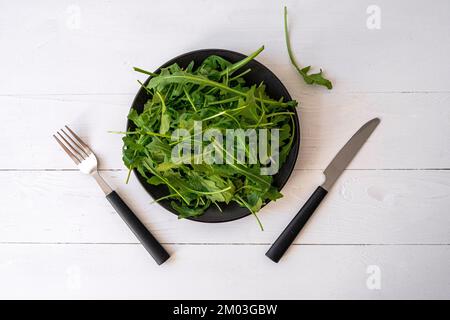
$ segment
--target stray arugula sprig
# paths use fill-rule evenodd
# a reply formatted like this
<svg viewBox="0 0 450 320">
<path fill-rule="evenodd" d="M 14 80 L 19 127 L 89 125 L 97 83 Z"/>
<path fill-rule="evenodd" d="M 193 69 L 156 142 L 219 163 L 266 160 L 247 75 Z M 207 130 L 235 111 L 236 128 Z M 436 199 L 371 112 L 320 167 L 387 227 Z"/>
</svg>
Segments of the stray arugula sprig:
<svg viewBox="0 0 450 320">
<path fill-rule="evenodd" d="M 172 141 L 172 133 L 178 129 L 186 129 L 190 134 L 190 142 L 199 141 L 194 128 L 196 121 L 201 121 L 203 131 L 210 129 L 219 130 L 224 136 L 228 129 L 279 129 L 279 168 L 283 164 L 293 145 L 295 122 L 293 117 L 296 101 L 275 100 L 267 95 L 264 83 L 249 86 L 244 77 L 250 69 L 238 72 L 262 51 L 262 47 L 246 58 L 233 64 L 219 56 L 214 55 L 208 56 L 197 68 L 192 61 L 186 68 L 182 68 L 176 63 L 160 70 L 157 74 L 135 67 L 135 71 L 152 76 L 147 85 L 140 83 L 150 96 L 140 115 L 135 109 L 131 110 L 128 116 L 133 125 L 123 138 L 123 161 L 129 170 L 135 169 L 145 178 L 149 184 L 167 186 L 168 194 L 154 201 L 170 201 L 171 207 L 179 213 L 179 218 L 194 217 L 202 214 L 213 204 L 221 211 L 221 205 L 234 202 L 247 209 L 258 219 L 258 223 L 262 226 L 256 214 L 265 203 L 283 196 L 273 184 L 273 176 L 261 175 L 262 165 L 258 160 L 256 164 L 240 163 L 213 164 L 179 161 L 172 159 L 172 148 L 181 141 Z M 247 159 L 249 152 L 244 140 L 235 142 L 245 148 Z M 200 142 L 205 148 L 209 143 L 202 140 Z M 223 149 L 215 149 L 221 152 L 227 152 Z M 266 147 L 270 150 L 269 140 Z"/>
<path fill-rule="evenodd" d="M 305 68 L 300 68 L 296 61 L 291 47 L 288 29 L 287 16 L 287 8 L 285 5 L 284 10 L 284 24 L 285 38 L 289 57 L 291 62 L 298 72 L 303 78 L 307 84 L 315 84 L 327 87 L 328 89 L 332 89 L 332 82 L 322 76 L 323 73 L 321 68 L 319 73 L 311 74 L 307 74 L 310 70 L 311 66 L 303 67 Z"/>
</svg>

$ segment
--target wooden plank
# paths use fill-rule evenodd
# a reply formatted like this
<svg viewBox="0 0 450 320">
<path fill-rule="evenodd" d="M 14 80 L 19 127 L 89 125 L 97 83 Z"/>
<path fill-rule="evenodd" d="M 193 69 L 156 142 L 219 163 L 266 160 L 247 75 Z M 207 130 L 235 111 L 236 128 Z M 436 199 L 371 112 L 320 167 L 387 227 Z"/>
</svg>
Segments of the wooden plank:
<svg viewBox="0 0 450 320">
<path fill-rule="evenodd" d="M 270 0 L 230 1 L 220 4 L 196 0 L 185 2 L 173 0 L 148 2 L 144 0 L 128 2 L 101 0 L 94 4 L 87 0 L 73 2 L 50 0 L 39 3 L 29 3 L 22 0 L 2 6 L 0 13 L 0 37 L 4 64 L 0 76 L 0 94 L 89 93 L 134 93 L 136 76 L 131 69 L 133 65 L 154 69 L 176 55 L 199 48 L 218 47 L 249 53 L 265 43 L 266 51 L 258 58 L 293 88 L 318 93 L 326 90 L 306 88 L 289 63 L 283 37 L 282 4 Z M 450 67 L 447 62 L 450 51 L 448 14 L 450 3 L 445 0 L 434 1 L 432 6 L 426 1 L 396 1 L 380 0 L 376 3 L 381 11 L 381 29 L 371 31 L 366 25 L 368 4 L 355 0 L 339 1 L 292 1 L 287 1 L 294 49 L 302 63 L 324 68 L 327 74 L 334 81 L 336 91 L 354 92 L 403 91 L 450 91 Z M 207 13 L 195 18 L 198 12 Z M 431 55 L 430 48 L 436 48 Z"/>
<path fill-rule="evenodd" d="M 19 299 L 200 299 L 379 299 L 414 299 L 450 299 L 450 246 L 295 246 L 280 264 L 275 264 L 264 256 L 267 246 L 169 246 L 173 258 L 161 266 L 157 266 L 139 245 L 6 245 L 2 244 L 0 250 L 0 298 Z"/>
<path fill-rule="evenodd" d="M 341 94 L 337 93 L 317 94 L 299 94 L 294 96 L 302 103 L 299 109 L 301 121 L 301 146 L 299 160 L 296 167 L 300 169 L 324 169 L 339 149 L 364 122 L 376 116 L 381 117 L 382 121 L 361 152 L 350 165 L 351 169 L 450 168 L 450 110 L 448 106 L 450 102 L 450 93 L 420 94 Z M 73 169 L 73 164 L 56 144 L 51 135 L 65 124 L 69 124 L 88 142 L 99 157 L 102 168 L 113 169 L 124 168 L 121 159 L 121 136 L 109 133 L 107 131 L 125 129 L 126 118 L 133 96 L 129 95 L 66 95 L 62 96 L 34 96 L 0 97 L 0 117 L 3 122 L 0 143 L 4 152 L 0 153 L 0 169 Z"/>
<path fill-rule="evenodd" d="M 413 170 L 387 171 L 371 170 L 365 171 L 351 170 L 345 172 L 297 239 L 295 243 L 311 244 L 450 244 L 448 209 L 450 205 L 450 171 L 433 171 Z M 1 208 L 0 221 L 0 242 L 99 243 L 137 243 L 136 239 L 107 202 L 99 188 L 91 178 L 74 171 L 54 171 L 36 172 L 2 171 L 0 175 Z M 259 214 L 266 231 L 260 231 L 254 217 L 250 216 L 234 222 L 219 224 L 207 224 L 183 220 L 177 220 L 176 216 L 166 211 L 156 204 L 150 204 L 151 199 L 133 177 L 129 185 L 124 185 L 126 172 L 102 172 L 105 178 L 121 195 L 152 232 L 164 243 L 244 243 L 271 244 L 304 203 L 322 178 L 319 170 L 301 170 L 295 172 L 283 191 L 286 197 L 268 205 Z"/>
</svg>

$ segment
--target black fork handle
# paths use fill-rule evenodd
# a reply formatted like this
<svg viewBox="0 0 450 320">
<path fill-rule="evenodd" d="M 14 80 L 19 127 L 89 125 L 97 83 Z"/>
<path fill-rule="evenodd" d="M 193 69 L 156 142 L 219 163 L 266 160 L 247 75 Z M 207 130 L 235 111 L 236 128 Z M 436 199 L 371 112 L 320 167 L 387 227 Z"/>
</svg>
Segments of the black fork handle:
<svg viewBox="0 0 450 320">
<path fill-rule="evenodd" d="M 106 197 L 116 211 L 126 223 L 133 232 L 144 247 L 150 254 L 154 259 L 159 266 L 166 261 L 170 256 L 167 252 L 149 231 L 136 216 L 132 211 L 114 190 L 110 193 Z"/>
<path fill-rule="evenodd" d="M 295 239 L 298 234 L 324 198 L 328 192 L 328 191 L 323 188 L 319 186 L 303 206 L 297 214 L 280 235 L 267 252 L 265 255 L 273 261 L 277 263 L 281 258 Z"/>
</svg>

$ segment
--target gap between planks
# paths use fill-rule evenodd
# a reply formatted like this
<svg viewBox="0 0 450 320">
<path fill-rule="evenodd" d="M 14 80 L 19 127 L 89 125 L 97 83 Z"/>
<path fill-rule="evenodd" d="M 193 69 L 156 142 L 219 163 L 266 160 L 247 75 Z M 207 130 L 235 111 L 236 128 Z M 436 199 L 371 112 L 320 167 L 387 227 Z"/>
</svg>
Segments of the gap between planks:
<svg viewBox="0 0 450 320">
<path fill-rule="evenodd" d="M 58 97 L 69 96 L 135 96 L 138 92 L 128 92 L 130 93 L 122 92 L 109 92 L 103 92 L 97 93 L 94 92 L 90 93 L 0 93 L 0 97 L 11 97 L 16 98 L 27 97 L 31 98 L 36 97 L 50 97 L 54 96 Z M 416 90 L 410 91 L 406 90 L 401 91 L 332 91 L 334 92 L 324 91 L 319 94 L 323 95 L 350 94 L 446 94 L 450 93 L 450 90 Z M 302 93 L 307 95 L 309 93 Z"/>
<path fill-rule="evenodd" d="M 350 168 L 343 171 L 450 171 L 450 168 L 354 168 Z M 80 169 L 72 168 L 40 168 L 36 169 L 26 168 L 0 168 L 0 172 L 76 172 Z M 128 171 L 128 169 L 112 168 L 114 169 L 101 168 L 97 171 L 108 172 L 121 172 Z M 308 169 L 294 168 L 293 171 L 322 171 L 325 169 L 318 168 L 312 169 Z"/>
<path fill-rule="evenodd" d="M 378 247 L 387 246 L 450 246 L 450 243 L 386 243 L 388 244 L 380 243 L 293 243 L 292 246 L 346 246 L 350 247 L 355 246 L 380 246 Z M 142 245 L 138 242 L 131 242 L 127 243 L 121 242 L 21 242 L 15 241 L 17 242 L 0 242 L 0 246 L 3 245 L 134 245 Z M 162 245 L 175 246 L 267 246 L 273 243 L 250 243 L 238 242 L 230 243 L 208 242 L 201 242 L 197 243 L 193 242 L 188 242 L 184 243 L 180 242 L 161 242 Z"/>
</svg>

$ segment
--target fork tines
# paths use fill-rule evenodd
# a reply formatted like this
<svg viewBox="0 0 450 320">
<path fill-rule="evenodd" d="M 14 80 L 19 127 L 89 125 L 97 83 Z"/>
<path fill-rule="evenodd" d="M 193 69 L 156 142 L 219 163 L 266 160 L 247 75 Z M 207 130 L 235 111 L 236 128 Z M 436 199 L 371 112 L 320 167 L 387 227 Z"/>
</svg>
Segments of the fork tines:
<svg viewBox="0 0 450 320">
<path fill-rule="evenodd" d="M 63 149 L 78 166 L 81 162 L 89 157 L 93 153 L 90 149 L 66 124 L 65 127 L 69 133 L 67 133 L 64 129 L 60 129 L 57 133 L 57 135 L 52 135 Z"/>
</svg>

